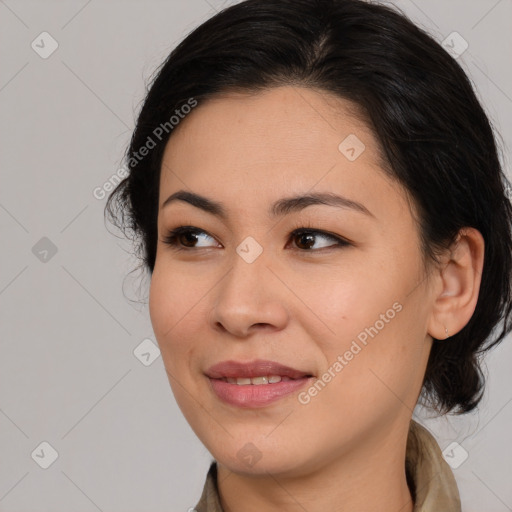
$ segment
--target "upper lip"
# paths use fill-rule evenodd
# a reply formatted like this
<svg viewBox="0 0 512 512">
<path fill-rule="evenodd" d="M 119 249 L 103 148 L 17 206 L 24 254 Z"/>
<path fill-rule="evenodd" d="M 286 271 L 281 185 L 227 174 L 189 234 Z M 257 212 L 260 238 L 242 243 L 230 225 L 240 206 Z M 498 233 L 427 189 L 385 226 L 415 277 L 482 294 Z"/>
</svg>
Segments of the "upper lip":
<svg viewBox="0 0 512 512">
<path fill-rule="evenodd" d="M 299 370 L 273 361 L 259 359 L 248 362 L 240 362 L 229 360 L 221 362 L 210 367 L 205 373 L 209 377 L 214 379 L 243 377 L 248 378 L 252 378 L 262 376 L 286 376 L 290 378 L 296 379 L 312 375 L 308 372 Z"/>
</svg>

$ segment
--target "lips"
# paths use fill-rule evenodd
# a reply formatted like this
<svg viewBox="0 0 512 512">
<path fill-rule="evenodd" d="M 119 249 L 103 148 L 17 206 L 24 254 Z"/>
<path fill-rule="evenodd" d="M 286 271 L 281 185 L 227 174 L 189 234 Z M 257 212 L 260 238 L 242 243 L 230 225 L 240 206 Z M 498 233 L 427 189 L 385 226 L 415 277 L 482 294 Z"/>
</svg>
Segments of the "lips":
<svg viewBox="0 0 512 512">
<path fill-rule="evenodd" d="M 229 360 L 211 366 L 205 373 L 210 379 L 237 378 L 253 378 L 272 375 L 276 376 L 287 377 L 291 379 L 300 379 L 306 377 L 312 377 L 311 373 L 290 367 L 273 361 L 265 360 L 256 360 L 246 363 Z"/>
<path fill-rule="evenodd" d="M 238 362 L 229 360 L 219 363 L 209 368 L 206 372 L 213 393 L 219 400 L 231 406 L 242 408 L 260 408 L 269 406 L 280 400 L 293 395 L 312 382 L 314 378 L 310 373 L 272 361 L 264 360 L 256 360 L 248 363 Z M 261 379 L 257 377 L 270 377 L 267 379 Z"/>
</svg>

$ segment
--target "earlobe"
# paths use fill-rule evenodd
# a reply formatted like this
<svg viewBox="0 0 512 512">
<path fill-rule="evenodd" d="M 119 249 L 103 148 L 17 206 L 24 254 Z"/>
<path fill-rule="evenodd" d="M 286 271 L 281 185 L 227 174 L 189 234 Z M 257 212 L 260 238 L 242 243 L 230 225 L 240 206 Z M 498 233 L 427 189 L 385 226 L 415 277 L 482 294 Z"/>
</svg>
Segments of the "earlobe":
<svg viewBox="0 0 512 512">
<path fill-rule="evenodd" d="M 445 258 L 443 266 L 439 269 L 436 277 L 439 281 L 437 294 L 434 298 L 432 312 L 427 332 L 435 339 L 446 339 L 460 331 L 471 319 L 477 304 L 483 267 L 485 243 L 481 233 L 474 228 L 464 228 L 459 233 L 449 252 Z"/>
</svg>

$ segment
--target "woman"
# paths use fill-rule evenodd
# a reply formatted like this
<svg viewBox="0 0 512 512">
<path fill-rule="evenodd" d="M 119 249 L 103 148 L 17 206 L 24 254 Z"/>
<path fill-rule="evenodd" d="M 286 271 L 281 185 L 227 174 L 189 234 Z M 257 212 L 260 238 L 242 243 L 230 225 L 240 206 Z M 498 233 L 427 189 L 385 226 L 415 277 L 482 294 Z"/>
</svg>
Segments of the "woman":
<svg viewBox="0 0 512 512">
<path fill-rule="evenodd" d="M 221 12 L 198 27 L 167 57 L 147 94 L 127 154 L 129 174 L 110 197 L 106 208 L 112 219 L 137 235 L 144 267 L 151 273 L 149 306 L 152 324 L 174 395 L 190 426 L 214 457 L 196 510 L 200 512 L 325 510 L 401 512 L 459 511 L 460 500 L 455 480 L 432 435 L 411 418 L 418 399 L 442 413 L 472 411 L 482 396 L 483 380 L 476 356 L 500 342 L 511 329 L 512 212 L 491 126 L 464 72 L 454 59 L 429 36 L 391 8 L 356 0 L 248 0 Z"/>
</svg>

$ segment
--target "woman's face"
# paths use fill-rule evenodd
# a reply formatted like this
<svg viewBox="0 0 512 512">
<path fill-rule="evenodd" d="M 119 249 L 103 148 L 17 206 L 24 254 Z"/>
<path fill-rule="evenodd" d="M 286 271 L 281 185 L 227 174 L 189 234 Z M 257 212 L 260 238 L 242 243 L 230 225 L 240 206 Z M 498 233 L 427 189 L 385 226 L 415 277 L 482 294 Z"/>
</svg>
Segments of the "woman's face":
<svg viewBox="0 0 512 512">
<path fill-rule="evenodd" d="M 219 462 L 235 472 L 301 474 L 382 442 L 384 432 L 405 431 L 420 390 L 432 340 L 427 331 L 434 297 L 423 268 L 419 234 L 403 189 L 380 170 L 377 141 L 368 127 L 348 113 L 349 102 L 309 89 L 286 86 L 256 94 L 218 97 L 197 107 L 180 124 L 166 146 L 161 173 L 158 224 L 159 241 L 150 292 L 150 316 L 172 389 L 184 416 L 203 443 Z M 286 377 L 284 370 L 264 365 L 240 368 L 229 364 L 217 374 L 210 367 L 225 362 L 249 363 L 265 360 L 298 370 L 297 379 L 265 384 L 216 380 L 223 375 Z M 313 200 L 282 201 L 317 194 L 340 195 L 339 203 L 323 204 Z M 164 202 L 179 190 L 206 198 L 193 204 L 184 197 Z M 195 231 L 169 237 L 175 246 L 163 241 L 178 226 L 192 226 Z M 206 200 L 221 206 L 223 215 L 207 206 Z M 305 235 L 291 232 L 305 227 Z"/>
</svg>

